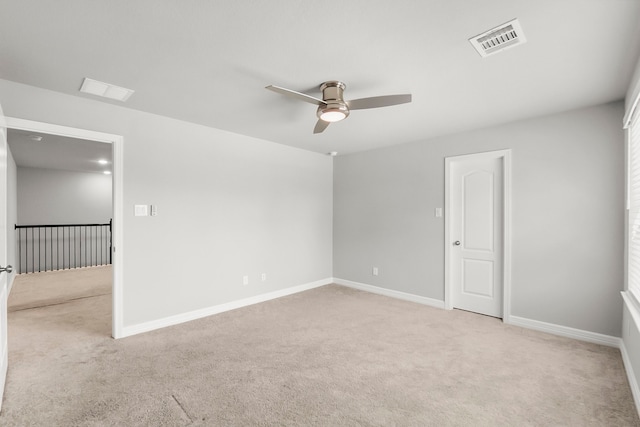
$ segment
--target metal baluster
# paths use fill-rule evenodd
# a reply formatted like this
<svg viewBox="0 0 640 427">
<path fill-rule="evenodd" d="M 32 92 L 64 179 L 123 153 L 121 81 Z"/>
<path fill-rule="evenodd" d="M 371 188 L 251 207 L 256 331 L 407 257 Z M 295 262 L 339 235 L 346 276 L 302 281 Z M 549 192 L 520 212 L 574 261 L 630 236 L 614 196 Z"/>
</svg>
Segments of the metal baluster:
<svg viewBox="0 0 640 427">
<path fill-rule="evenodd" d="M 68 224 L 46 225 L 15 225 L 16 233 L 17 262 L 19 273 L 30 273 L 86 267 L 108 265 L 112 264 L 113 243 L 112 218 L 108 224 Z M 37 252 L 35 245 L 38 245 Z"/>
<path fill-rule="evenodd" d="M 47 227 L 45 227 L 44 230 L 44 265 L 45 271 L 48 271 L 47 266 Z"/>
<path fill-rule="evenodd" d="M 113 231 L 112 224 L 113 219 L 110 219 L 109 224 L 109 264 L 112 264 L 113 242 L 112 244 L 113 239 L 112 235 Z"/>
<path fill-rule="evenodd" d="M 18 255 L 19 259 L 18 266 L 19 266 L 18 271 L 19 269 L 18 273 L 22 273 L 23 272 L 22 267 L 22 261 L 20 258 L 22 257 L 21 250 L 21 229 L 18 229 Z M 17 226 L 16 224 L 16 228 L 17 230 Z"/>
<path fill-rule="evenodd" d="M 35 270 L 35 266 L 34 263 L 35 259 L 34 240 L 34 229 L 31 229 L 31 233 L 32 235 L 31 239 L 32 251 L 32 258 L 31 256 L 32 262 L 32 272 L 36 271 Z"/>
<path fill-rule="evenodd" d="M 41 229 L 42 228 L 38 227 L 38 272 L 41 272 L 41 267 L 40 258 L 41 260 L 40 251 L 40 239 Z"/>
<path fill-rule="evenodd" d="M 68 237 L 67 239 L 64 239 L 64 243 L 65 241 L 67 245 L 67 252 L 68 256 L 67 261 L 68 264 L 64 264 L 67 265 L 69 269 L 71 266 L 71 247 L 70 249 L 71 236 L 70 238 L 71 231 L 70 227 L 66 227 L 65 226 Z"/>
<path fill-rule="evenodd" d="M 97 253 L 99 249 L 99 255 L 97 260 L 96 265 L 102 265 L 102 247 L 101 243 L 102 237 L 102 227 L 98 226 L 97 228 L 96 226 L 97 232 L 98 234 L 99 232 L 99 238 L 97 238 L 96 243 L 96 247 Z"/>
<path fill-rule="evenodd" d="M 77 263 L 77 231 L 78 229 L 75 225 L 74 228 L 74 268 L 78 268 Z"/>
<path fill-rule="evenodd" d="M 83 227 L 84 233 L 85 238 L 84 236 L 85 243 L 86 243 L 86 226 Z M 86 244 L 85 244 L 85 267 L 87 263 L 86 248 Z"/>
</svg>

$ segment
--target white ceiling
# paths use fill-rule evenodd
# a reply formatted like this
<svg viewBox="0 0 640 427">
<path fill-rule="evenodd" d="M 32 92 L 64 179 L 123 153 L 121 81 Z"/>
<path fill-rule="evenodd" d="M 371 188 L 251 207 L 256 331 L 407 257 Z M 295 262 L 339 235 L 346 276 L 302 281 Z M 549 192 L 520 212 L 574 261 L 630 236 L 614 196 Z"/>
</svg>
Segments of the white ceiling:
<svg viewBox="0 0 640 427">
<path fill-rule="evenodd" d="M 17 166 L 24 167 L 64 170 L 91 173 L 102 173 L 106 171 L 112 171 L 112 144 L 33 132 L 13 129 L 8 129 L 7 138 L 12 154 Z M 106 164 L 99 163 L 100 160 L 105 160 Z M 41 137 L 40 141 L 34 139 Z"/>
<path fill-rule="evenodd" d="M 342 154 L 412 141 L 622 99 L 640 51 L 640 0 L 438 0 L 352 0 L 348 1 L 248 0 L 183 1 L 121 0 L 85 1 L 0 0 L 0 78 L 87 98 L 78 91 L 85 76 L 136 90 L 124 106 L 319 152 L 337 151 Z M 400 93 L 413 93 L 413 103 L 381 109 L 355 111 L 343 122 L 333 124 L 322 134 L 314 135 L 315 107 L 263 89 L 272 84 L 319 96 L 318 87 L 323 81 L 336 79 L 346 83 L 345 99 Z M 517 17 L 524 30 L 528 43 L 482 59 L 467 39 Z"/>
</svg>

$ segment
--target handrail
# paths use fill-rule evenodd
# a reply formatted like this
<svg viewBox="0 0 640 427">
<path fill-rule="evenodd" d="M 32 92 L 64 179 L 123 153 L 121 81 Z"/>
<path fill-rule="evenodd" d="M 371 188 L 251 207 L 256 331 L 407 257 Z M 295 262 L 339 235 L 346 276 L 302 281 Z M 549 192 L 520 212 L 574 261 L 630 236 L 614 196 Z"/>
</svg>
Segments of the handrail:
<svg viewBox="0 0 640 427">
<path fill-rule="evenodd" d="M 112 264 L 112 219 L 107 223 L 63 224 L 29 225 L 15 225 L 17 232 L 18 273 L 29 273 Z"/>
<path fill-rule="evenodd" d="M 91 226 L 111 226 L 111 221 L 108 223 L 83 224 L 57 224 L 35 225 L 15 225 L 15 229 L 28 228 L 33 228 L 56 227 L 68 227 Z"/>
</svg>

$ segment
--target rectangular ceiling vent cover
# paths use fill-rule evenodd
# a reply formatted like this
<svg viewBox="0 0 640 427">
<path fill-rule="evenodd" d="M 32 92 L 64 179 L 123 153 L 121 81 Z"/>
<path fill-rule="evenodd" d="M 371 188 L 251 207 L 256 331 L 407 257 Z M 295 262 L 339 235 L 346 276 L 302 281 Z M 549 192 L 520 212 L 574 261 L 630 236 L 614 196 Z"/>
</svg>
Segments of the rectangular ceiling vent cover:
<svg viewBox="0 0 640 427">
<path fill-rule="evenodd" d="M 474 37 L 469 40 L 470 42 L 481 56 L 485 57 L 512 47 L 525 43 L 526 41 L 522 28 L 518 20 L 515 19 Z"/>
<path fill-rule="evenodd" d="M 135 91 L 133 90 L 103 82 L 88 78 L 84 78 L 80 91 L 86 93 L 111 99 L 117 100 L 125 103 Z"/>
</svg>

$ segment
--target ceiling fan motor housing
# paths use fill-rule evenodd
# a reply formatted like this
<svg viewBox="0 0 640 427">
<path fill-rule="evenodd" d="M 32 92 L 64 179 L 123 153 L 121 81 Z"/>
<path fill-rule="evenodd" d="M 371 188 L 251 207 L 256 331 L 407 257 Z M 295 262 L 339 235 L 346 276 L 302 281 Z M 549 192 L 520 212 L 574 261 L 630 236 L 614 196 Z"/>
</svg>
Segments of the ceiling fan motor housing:
<svg viewBox="0 0 640 427">
<path fill-rule="evenodd" d="M 349 114 L 349 110 L 347 105 L 343 98 L 343 91 L 347 88 L 345 84 L 339 81 L 329 81 L 324 83 L 319 87 L 323 94 L 322 98 L 327 103 L 318 107 L 317 116 L 321 119 L 327 121 L 337 121 L 346 118 Z M 333 116 L 333 120 L 329 119 Z"/>
</svg>

